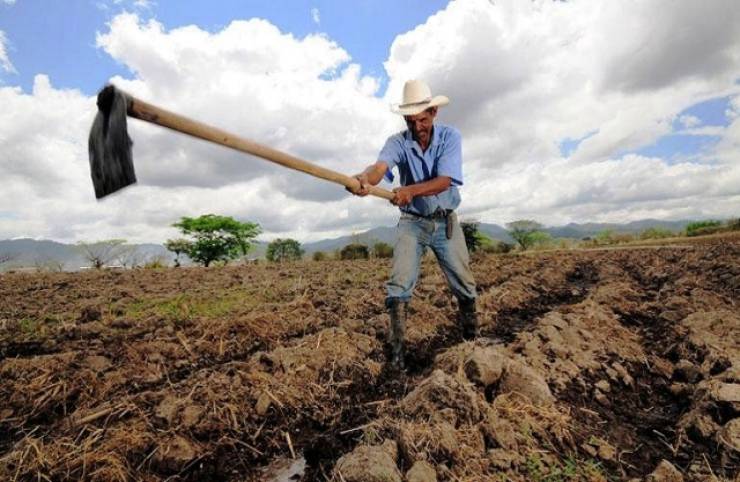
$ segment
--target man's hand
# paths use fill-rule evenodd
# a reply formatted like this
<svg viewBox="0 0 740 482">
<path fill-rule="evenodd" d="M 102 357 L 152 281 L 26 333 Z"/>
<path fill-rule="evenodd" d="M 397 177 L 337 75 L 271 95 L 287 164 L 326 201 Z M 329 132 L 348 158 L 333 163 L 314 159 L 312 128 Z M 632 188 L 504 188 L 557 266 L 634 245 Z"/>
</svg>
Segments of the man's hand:
<svg viewBox="0 0 740 482">
<path fill-rule="evenodd" d="M 370 183 L 367 174 L 363 173 L 352 176 L 352 177 L 358 180 L 360 184 L 359 188 L 354 190 L 346 186 L 346 190 L 358 196 L 365 196 L 369 194 Z"/>
<path fill-rule="evenodd" d="M 390 202 L 397 206 L 404 206 L 410 203 L 414 196 L 413 192 L 411 188 L 407 186 L 403 187 L 400 187 L 393 189 L 395 196 Z"/>
</svg>

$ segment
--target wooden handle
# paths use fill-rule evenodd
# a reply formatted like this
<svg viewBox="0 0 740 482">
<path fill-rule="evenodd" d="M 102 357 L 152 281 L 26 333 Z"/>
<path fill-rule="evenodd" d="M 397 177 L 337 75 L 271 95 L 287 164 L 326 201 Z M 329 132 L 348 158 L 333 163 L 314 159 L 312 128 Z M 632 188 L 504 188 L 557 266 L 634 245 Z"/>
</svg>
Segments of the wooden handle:
<svg viewBox="0 0 740 482">
<path fill-rule="evenodd" d="M 289 168 L 303 172 L 344 186 L 353 190 L 359 189 L 360 184 L 357 179 L 317 165 L 296 157 L 258 143 L 179 115 L 127 95 L 130 101 L 128 111 L 129 116 L 183 133 L 253 155 Z M 393 199 L 394 194 L 387 190 L 372 185 L 369 189 L 369 194 L 389 200 Z"/>
</svg>

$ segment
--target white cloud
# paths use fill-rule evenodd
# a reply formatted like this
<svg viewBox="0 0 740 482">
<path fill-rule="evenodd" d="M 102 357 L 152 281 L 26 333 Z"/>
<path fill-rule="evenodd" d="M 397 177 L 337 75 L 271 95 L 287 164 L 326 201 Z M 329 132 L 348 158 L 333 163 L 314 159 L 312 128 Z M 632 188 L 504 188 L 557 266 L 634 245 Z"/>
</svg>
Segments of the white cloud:
<svg viewBox="0 0 740 482">
<path fill-rule="evenodd" d="M 320 24 L 320 13 L 319 9 L 314 7 L 315 8 L 311 8 L 311 17 L 314 23 L 318 25 Z"/>
<path fill-rule="evenodd" d="M 692 115 L 681 115 L 678 120 L 684 128 L 690 128 L 695 127 L 701 124 L 701 120 L 697 117 Z"/>
<path fill-rule="evenodd" d="M 14 5 L 16 2 L 16 0 L 2 0 L 2 2 L 8 5 Z"/>
<path fill-rule="evenodd" d="M 8 42 L 6 34 L 0 29 L 0 68 L 5 71 L 10 73 L 14 73 L 16 72 L 15 68 L 11 62 L 8 55 L 6 48 Z"/>
<path fill-rule="evenodd" d="M 131 70 L 131 79 L 113 78 L 115 84 L 141 99 L 350 175 L 374 160 L 386 136 L 404 127 L 400 118 L 389 113 L 387 104 L 398 101 L 404 80 L 424 77 L 436 92 L 451 96 L 452 103 L 440 111 L 440 121 L 458 126 L 463 133 L 465 158 L 462 215 L 502 224 L 517 218 L 533 218 L 547 224 L 592 221 L 626 221 L 642 218 L 736 217 L 740 198 L 740 90 L 740 14 L 731 0 L 696 3 L 661 0 L 614 5 L 581 0 L 565 2 L 533 2 L 471 0 L 454 2 L 420 26 L 396 38 L 385 64 L 390 78 L 387 94 L 377 98 L 379 80 L 365 75 L 342 47 L 322 34 L 298 38 L 261 19 L 240 20 L 212 32 L 194 25 L 171 29 L 131 14 L 118 14 L 97 40 L 100 49 Z M 101 202 L 94 201 L 87 163 L 86 136 L 95 111 L 94 99 L 75 91 L 56 89 L 45 76 L 38 76 L 32 93 L 9 87 L 0 89 L 0 173 L 5 181 L 0 196 L 0 217 L 0 239 L 22 235 L 68 240 L 124 237 L 134 241 L 160 241 L 176 234 L 169 225 L 181 216 L 215 212 L 261 223 L 269 237 L 291 236 L 308 241 L 394 222 L 397 210 L 380 199 L 350 197 L 341 187 L 136 120 L 129 121 L 139 184 Z M 678 133 L 719 136 L 711 151 L 686 159 L 648 157 L 629 154 L 671 132 L 677 121 L 685 129 Z M 731 95 L 727 127 L 703 126 L 679 114 L 698 102 Z M 563 139 L 584 139 L 566 159 L 558 150 Z"/>
</svg>

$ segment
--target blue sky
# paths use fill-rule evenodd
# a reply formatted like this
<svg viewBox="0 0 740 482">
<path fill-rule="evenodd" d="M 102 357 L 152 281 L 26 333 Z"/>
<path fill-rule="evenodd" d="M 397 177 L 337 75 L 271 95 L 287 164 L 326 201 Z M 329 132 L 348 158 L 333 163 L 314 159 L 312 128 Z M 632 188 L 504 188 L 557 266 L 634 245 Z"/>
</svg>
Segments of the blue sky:
<svg viewBox="0 0 740 482">
<path fill-rule="evenodd" d="M 447 0 L 351 0 L 347 1 L 319 0 L 221 0 L 210 2 L 191 0 L 159 0 L 144 9 L 127 0 L 118 4 L 112 1 L 86 0 L 17 0 L 13 5 L 0 1 L 0 27 L 10 40 L 10 56 L 18 74 L 0 73 L 0 77 L 6 84 L 17 85 L 29 91 L 35 75 L 40 72 L 47 73 L 57 87 L 78 89 L 88 94 L 94 93 L 114 74 L 130 76 L 128 71 L 95 46 L 96 32 L 104 31 L 106 23 L 115 15 L 125 10 L 137 12 L 141 18 L 154 17 L 168 29 L 193 24 L 212 32 L 223 28 L 235 19 L 265 18 L 285 32 L 301 37 L 322 31 L 347 51 L 363 68 L 364 73 L 383 79 L 383 87 L 387 78 L 383 68 L 391 43 L 398 34 L 412 29 L 445 6 Z"/>
<path fill-rule="evenodd" d="M 623 0 L 631 5 L 605 0 L 452 0 L 231 0 L 208 2 L 189 0 L 0 0 L 0 227 L 0 239 L 23 236 L 69 241 L 96 238 L 120 238 L 158 243 L 175 234 L 169 226 L 181 216 L 212 212 L 261 223 L 266 236 L 316 240 L 395 223 L 397 210 L 383 201 L 352 198 L 342 189 L 308 177 L 300 177 L 257 160 L 135 121 L 129 123 L 139 184 L 99 203 L 94 199 L 89 176 L 87 136 L 95 111 L 93 96 L 108 80 L 146 101 L 226 129 L 342 173 L 355 174 L 375 160 L 386 138 L 404 126 L 388 105 L 399 101 L 404 81 L 415 77 L 428 81 L 434 94 L 448 95 L 452 102 L 440 111 L 438 121 L 457 127 L 463 135 L 464 179 L 460 216 L 502 225 L 516 219 L 534 219 L 548 226 L 577 222 L 627 222 L 644 218 L 675 219 L 729 218 L 740 214 L 740 14 L 737 0 Z"/>
</svg>

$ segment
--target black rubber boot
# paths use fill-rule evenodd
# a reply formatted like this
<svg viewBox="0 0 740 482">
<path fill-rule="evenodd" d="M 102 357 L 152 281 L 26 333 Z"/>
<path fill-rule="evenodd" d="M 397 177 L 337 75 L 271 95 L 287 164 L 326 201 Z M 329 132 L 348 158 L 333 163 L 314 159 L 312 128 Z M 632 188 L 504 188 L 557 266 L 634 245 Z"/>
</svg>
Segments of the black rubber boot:
<svg viewBox="0 0 740 482">
<path fill-rule="evenodd" d="M 404 338 L 407 313 L 407 307 L 408 303 L 396 298 L 388 300 L 387 305 L 390 315 L 390 322 L 389 341 L 391 354 L 390 363 L 392 367 L 401 370 L 405 369 L 404 356 Z"/>
<path fill-rule="evenodd" d="M 475 298 L 471 299 L 465 298 L 458 298 L 459 308 L 458 321 L 462 329 L 462 335 L 465 340 L 473 340 L 479 335 L 478 322 L 475 302 Z"/>
</svg>

